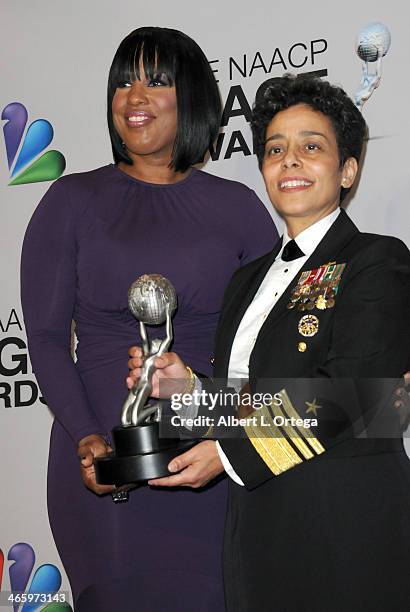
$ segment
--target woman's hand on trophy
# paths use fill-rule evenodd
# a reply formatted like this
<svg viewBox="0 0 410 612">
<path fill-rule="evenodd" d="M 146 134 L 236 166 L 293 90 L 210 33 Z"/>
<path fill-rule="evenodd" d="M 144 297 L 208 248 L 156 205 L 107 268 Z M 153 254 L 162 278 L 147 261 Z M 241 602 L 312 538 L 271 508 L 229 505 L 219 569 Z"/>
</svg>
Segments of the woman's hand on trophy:
<svg viewBox="0 0 410 612">
<path fill-rule="evenodd" d="M 127 387 L 130 389 L 137 383 L 141 375 L 141 369 L 143 362 L 143 352 L 141 348 L 137 346 L 134 346 L 129 349 L 129 355 L 128 366 L 129 372 L 128 376 L 126 380 Z"/>
<path fill-rule="evenodd" d="M 114 485 L 101 485 L 97 484 L 96 480 L 94 462 L 94 458 L 105 454 L 112 450 L 111 448 L 100 434 L 92 434 L 81 439 L 78 445 L 77 455 L 81 464 L 81 476 L 86 487 L 95 493 L 99 495 L 110 493 L 115 489 Z"/>
<path fill-rule="evenodd" d="M 176 353 L 168 352 L 154 359 L 155 370 L 152 376 L 152 386 L 151 397 L 156 398 L 168 399 L 174 394 L 186 393 L 192 379 L 192 374 L 180 358 Z M 129 353 L 130 358 L 128 362 L 129 374 L 126 380 L 127 386 L 130 389 L 138 382 L 141 376 L 143 365 L 146 358 L 143 353 L 140 347 L 135 346 L 130 348 Z"/>
<path fill-rule="evenodd" d="M 173 459 L 168 466 L 169 472 L 179 472 L 178 474 L 153 480 L 148 481 L 148 484 L 154 486 L 163 486 L 167 487 L 182 486 L 194 488 L 198 488 L 203 487 L 224 471 L 223 466 L 218 453 L 215 441 L 208 440 L 199 443 L 189 450 Z"/>
</svg>

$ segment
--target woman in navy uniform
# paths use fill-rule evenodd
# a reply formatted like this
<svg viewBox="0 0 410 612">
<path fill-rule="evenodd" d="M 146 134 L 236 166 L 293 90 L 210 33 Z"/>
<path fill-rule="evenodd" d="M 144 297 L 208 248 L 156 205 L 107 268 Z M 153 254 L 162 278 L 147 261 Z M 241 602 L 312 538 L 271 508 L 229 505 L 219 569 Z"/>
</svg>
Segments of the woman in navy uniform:
<svg viewBox="0 0 410 612">
<path fill-rule="evenodd" d="M 282 240 L 271 252 L 235 273 L 228 287 L 216 336 L 214 376 L 220 379 L 249 379 L 251 391 L 279 391 L 281 400 L 251 413 L 238 435 L 205 442 L 171 462 L 170 470 L 179 473 L 151 484 L 201 486 L 224 469 L 231 477 L 224 557 L 226 604 L 229 612 L 300 612 L 408 611 L 410 604 L 410 475 L 409 462 L 403 448 L 400 418 L 391 399 L 394 384 L 410 366 L 410 251 L 396 238 L 360 232 L 339 204 L 354 183 L 366 132 L 365 120 L 343 90 L 319 79 L 284 77 L 270 86 L 254 108 L 253 130 L 258 158 L 270 200 L 287 225 Z M 167 377 L 190 379 L 177 355 L 171 353 L 158 359 L 155 383 Z M 134 347 L 130 364 L 134 378 L 139 375 L 140 350 Z M 204 380 L 195 383 L 210 390 L 216 385 Z"/>
</svg>

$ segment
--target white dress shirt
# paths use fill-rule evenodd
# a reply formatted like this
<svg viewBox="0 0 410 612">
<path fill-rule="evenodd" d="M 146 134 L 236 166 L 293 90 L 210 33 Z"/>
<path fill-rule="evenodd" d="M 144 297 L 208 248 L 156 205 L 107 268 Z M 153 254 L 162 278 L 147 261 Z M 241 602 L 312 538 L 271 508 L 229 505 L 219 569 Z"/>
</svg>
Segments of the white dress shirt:
<svg viewBox="0 0 410 612">
<path fill-rule="evenodd" d="M 304 230 L 294 240 L 305 255 L 289 262 L 281 260 L 281 256 L 284 248 L 291 239 L 285 229 L 282 247 L 275 260 L 266 274 L 254 298 L 245 313 L 238 327 L 232 346 L 228 372 L 229 384 L 239 391 L 248 380 L 249 376 L 249 364 L 250 356 L 260 330 L 265 320 L 287 288 L 289 284 L 317 247 L 340 213 L 340 207 Z M 226 472 L 237 484 L 244 485 L 240 478 L 234 471 L 221 447 L 217 441 L 217 449 L 222 463 Z"/>
</svg>

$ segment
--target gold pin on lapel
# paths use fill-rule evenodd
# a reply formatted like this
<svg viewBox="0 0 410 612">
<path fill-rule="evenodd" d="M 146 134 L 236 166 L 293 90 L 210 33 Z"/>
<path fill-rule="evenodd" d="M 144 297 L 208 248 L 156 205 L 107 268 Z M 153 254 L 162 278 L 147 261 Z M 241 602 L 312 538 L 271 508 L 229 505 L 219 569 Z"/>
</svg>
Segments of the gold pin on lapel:
<svg viewBox="0 0 410 612">
<path fill-rule="evenodd" d="M 305 337 L 312 337 L 318 332 L 319 328 L 319 320 L 317 316 L 309 314 L 311 315 L 304 315 L 300 320 L 298 324 L 298 329 L 300 334 Z"/>
</svg>

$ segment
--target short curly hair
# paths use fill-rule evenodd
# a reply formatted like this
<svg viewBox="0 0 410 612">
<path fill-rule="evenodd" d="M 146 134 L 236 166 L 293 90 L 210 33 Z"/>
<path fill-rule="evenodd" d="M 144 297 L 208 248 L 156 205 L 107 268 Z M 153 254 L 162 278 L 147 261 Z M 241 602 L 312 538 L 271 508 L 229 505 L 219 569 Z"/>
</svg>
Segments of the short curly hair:
<svg viewBox="0 0 410 612">
<path fill-rule="evenodd" d="M 280 78 L 272 79 L 263 91 L 259 89 L 253 109 L 251 125 L 254 141 L 254 149 L 258 159 L 259 166 L 261 170 L 265 153 L 266 128 L 277 113 L 299 104 L 306 104 L 314 110 L 322 113 L 329 118 L 334 129 L 339 153 L 341 167 L 349 157 L 354 157 L 359 163 L 367 130 L 367 125 L 361 113 L 343 89 L 328 82 L 316 76 L 299 76 L 287 74 Z M 342 188 L 341 199 L 347 194 L 348 189 Z"/>
</svg>

